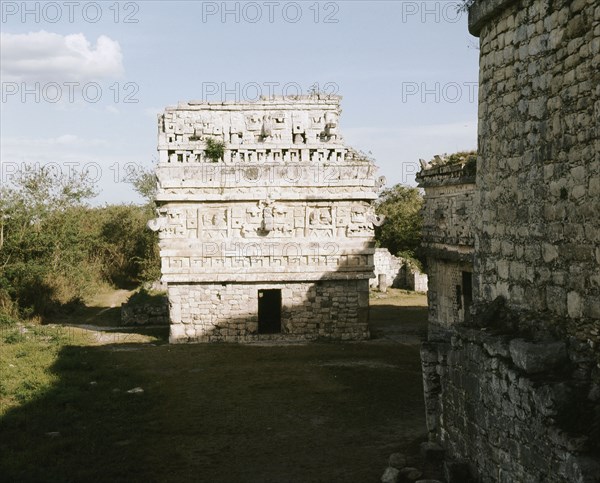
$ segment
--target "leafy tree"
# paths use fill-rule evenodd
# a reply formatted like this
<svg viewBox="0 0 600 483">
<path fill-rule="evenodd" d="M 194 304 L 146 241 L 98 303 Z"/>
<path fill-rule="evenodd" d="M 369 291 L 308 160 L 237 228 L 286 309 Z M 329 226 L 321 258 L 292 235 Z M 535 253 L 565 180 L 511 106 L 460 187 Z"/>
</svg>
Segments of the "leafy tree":
<svg viewBox="0 0 600 483">
<path fill-rule="evenodd" d="M 47 312 L 54 301 L 64 297 L 63 301 L 79 298 L 91 273 L 85 273 L 78 267 L 86 253 L 85 245 L 89 240 L 76 229 L 78 219 L 87 200 L 96 194 L 86 173 L 71 173 L 67 176 L 55 170 L 33 166 L 25 166 L 18 175 L 13 176 L 0 190 L 0 268 L 0 287 L 4 301 L 8 297 L 25 309 L 39 313 Z"/>
<path fill-rule="evenodd" d="M 9 317 L 49 314 L 93 295 L 103 284 L 129 285 L 155 279 L 160 273 L 156 234 L 146 228 L 147 221 L 154 216 L 153 206 L 118 205 L 93 208 L 86 205 L 95 192 L 85 173 L 70 173 L 69 178 L 50 170 L 28 167 L 0 188 L 0 316 Z M 152 185 L 140 183 L 141 191 Z M 147 174 L 145 180 L 153 179 Z"/>
<path fill-rule="evenodd" d="M 460 12 L 467 12 L 471 6 L 475 3 L 475 0 L 461 0 L 457 5 L 457 11 Z"/>
<path fill-rule="evenodd" d="M 380 227 L 376 227 L 375 234 L 378 245 L 387 248 L 392 254 L 414 259 L 420 257 L 421 235 L 422 222 L 421 209 L 423 202 L 423 198 L 418 188 L 398 184 L 385 190 L 381 194 L 376 205 L 376 212 L 380 215 L 385 215 L 386 219 Z"/>
<path fill-rule="evenodd" d="M 148 169 L 140 168 L 133 174 L 131 182 L 135 191 L 145 199 L 150 206 L 154 207 L 154 202 L 158 189 L 157 178 L 155 172 L 155 168 L 154 166 Z"/>
<path fill-rule="evenodd" d="M 142 214 L 143 226 L 137 225 L 136 229 L 138 245 L 137 246 L 136 255 L 132 260 L 136 265 L 135 276 L 136 280 L 143 281 L 157 280 L 161 276 L 160 263 L 160 256 L 158 246 L 158 234 L 152 231 L 147 228 L 147 222 L 151 219 L 156 217 L 155 209 L 157 205 L 155 201 L 158 190 L 158 181 L 155 171 L 155 166 L 148 169 L 142 168 L 136 173 L 132 183 L 135 190 L 146 199 L 147 203 L 142 209 Z"/>
<path fill-rule="evenodd" d="M 97 245 L 102 259 L 102 273 L 105 279 L 111 283 L 120 286 L 129 286 L 140 282 L 154 280 L 160 277 L 160 263 L 157 234 L 146 227 L 148 220 L 155 216 L 150 206 L 120 205 L 114 205 L 97 209 L 96 218 L 96 224 L 98 231 Z"/>
</svg>

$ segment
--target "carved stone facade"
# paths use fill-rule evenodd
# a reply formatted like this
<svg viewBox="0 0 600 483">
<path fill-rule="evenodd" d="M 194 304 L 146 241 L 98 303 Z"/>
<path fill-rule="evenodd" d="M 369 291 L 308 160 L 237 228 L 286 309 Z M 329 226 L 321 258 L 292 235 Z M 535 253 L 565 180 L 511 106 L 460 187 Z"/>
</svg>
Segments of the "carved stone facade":
<svg viewBox="0 0 600 483">
<path fill-rule="evenodd" d="M 597 482 L 600 474 L 600 234 L 600 142 L 598 126 L 600 107 L 600 8 L 596 0 L 475 0 L 469 11 L 470 32 L 480 37 L 479 135 L 476 184 L 447 186 L 453 177 L 452 166 L 445 173 L 424 169 L 419 178 L 426 191 L 424 237 L 429 250 L 430 308 L 429 340 L 421 349 L 429 437 L 444 446 L 449 481 L 466 481 L 452 476 L 451 468 L 468 468 L 475 481 Z M 473 265 L 471 318 L 464 310 L 464 287 L 459 284 L 472 260 Z"/>
<path fill-rule="evenodd" d="M 171 324 L 171 342 L 193 342 L 218 340 L 243 341 L 262 339 L 313 339 L 318 337 L 356 339 L 368 337 L 368 279 L 373 276 L 374 227 L 384 221 L 375 215 L 373 203 L 385 180 L 376 177 L 376 167 L 372 161 L 344 144 L 338 126 L 340 97 L 307 96 L 295 98 L 271 98 L 249 103 L 217 103 L 187 102 L 166 110 L 159 116 L 158 217 L 149 223 L 150 228 L 159 232 L 163 281 L 168 284 Z M 209 139 L 223 144 L 223 155 L 219 160 L 206 148 Z M 262 316 L 270 320 L 265 331 Z M 274 297 L 267 302 L 261 302 L 262 297 Z"/>
<path fill-rule="evenodd" d="M 468 164 L 428 167 L 416 175 L 419 186 L 425 189 L 423 212 L 423 248 L 427 256 L 429 322 L 432 327 L 446 327 L 463 322 L 470 317 L 470 309 L 472 302 L 473 242 L 472 218 L 473 200 L 475 193 L 475 173 Z"/>
</svg>

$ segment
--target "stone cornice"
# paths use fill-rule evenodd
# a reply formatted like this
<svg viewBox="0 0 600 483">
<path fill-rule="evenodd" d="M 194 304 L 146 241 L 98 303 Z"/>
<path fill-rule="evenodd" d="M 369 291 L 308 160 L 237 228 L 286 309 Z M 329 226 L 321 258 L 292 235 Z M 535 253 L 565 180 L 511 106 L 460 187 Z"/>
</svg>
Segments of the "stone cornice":
<svg viewBox="0 0 600 483">
<path fill-rule="evenodd" d="M 475 36 L 478 37 L 484 25 L 491 20 L 502 11 L 511 5 L 517 2 L 517 0 L 476 0 L 469 8 L 468 28 L 470 33 Z"/>
</svg>

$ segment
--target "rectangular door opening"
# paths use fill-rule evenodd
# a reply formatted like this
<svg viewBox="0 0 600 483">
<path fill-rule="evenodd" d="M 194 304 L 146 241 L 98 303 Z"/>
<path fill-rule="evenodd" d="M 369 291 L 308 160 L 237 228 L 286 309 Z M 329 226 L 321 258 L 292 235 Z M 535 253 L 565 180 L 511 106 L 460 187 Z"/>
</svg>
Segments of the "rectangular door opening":
<svg viewBox="0 0 600 483">
<path fill-rule="evenodd" d="M 281 289 L 266 289 L 258 291 L 258 330 L 259 334 L 272 334 L 281 332 Z"/>
<path fill-rule="evenodd" d="M 462 292 L 464 304 L 464 321 L 469 322 L 471 318 L 470 309 L 472 302 L 472 273 L 462 271 Z"/>
</svg>

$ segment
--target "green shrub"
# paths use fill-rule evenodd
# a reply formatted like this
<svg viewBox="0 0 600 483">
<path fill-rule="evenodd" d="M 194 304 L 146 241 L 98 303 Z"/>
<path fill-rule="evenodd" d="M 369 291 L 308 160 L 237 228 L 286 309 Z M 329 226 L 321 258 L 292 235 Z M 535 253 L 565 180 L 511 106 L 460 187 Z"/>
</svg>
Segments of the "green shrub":
<svg viewBox="0 0 600 483">
<path fill-rule="evenodd" d="M 224 143 L 212 138 L 208 138 L 206 141 L 205 155 L 213 162 L 217 162 L 223 159 L 224 151 Z"/>
<path fill-rule="evenodd" d="M 14 318 L 6 314 L 0 313 L 0 327 L 9 327 L 14 326 L 18 323 L 17 319 Z"/>
<path fill-rule="evenodd" d="M 421 235 L 422 219 L 421 210 L 423 199 L 420 191 L 416 188 L 399 184 L 382 192 L 376 204 L 376 214 L 385 216 L 385 220 L 381 226 L 375 228 L 375 235 L 378 245 L 388 249 L 392 254 L 409 253 L 411 258 L 418 257 L 421 244 Z"/>
<path fill-rule="evenodd" d="M 417 258 L 415 252 L 410 250 L 406 250 L 398 252 L 398 253 L 395 255 L 406 260 L 406 264 L 410 267 L 416 269 L 420 272 L 424 271 L 423 267 L 423 263 Z"/>
<path fill-rule="evenodd" d="M 164 301 L 165 293 L 142 288 L 130 296 L 128 300 L 128 304 L 150 304 L 161 305 Z"/>
<path fill-rule="evenodd" d="M 0 187 L 0 312 L 6 320 L 49 314 L 76 309 L 84 299 L 93 295 L 106 284 L 128 286 L 158 278 L 160 271 L 157 235 L 146 227 L 147 221 L 155 216 L 151 206 L 118 205 L 93 208 L 86 206 L 84 201 L 93 194 L 84 181 L 77 181 L 77 176 L 65 181 L 49 173 L 25 169 L 21 176 Z"/>
<path fill-rule="evenodd" d="M 23 342 L 27 339 L 26 338 L 25 336 L 20 330 L 16 329 L 17 330 L 12 330 L 7 333 L 3 336 L 4 343 L 9 344 L 15 344 Z"/>
</svg>

